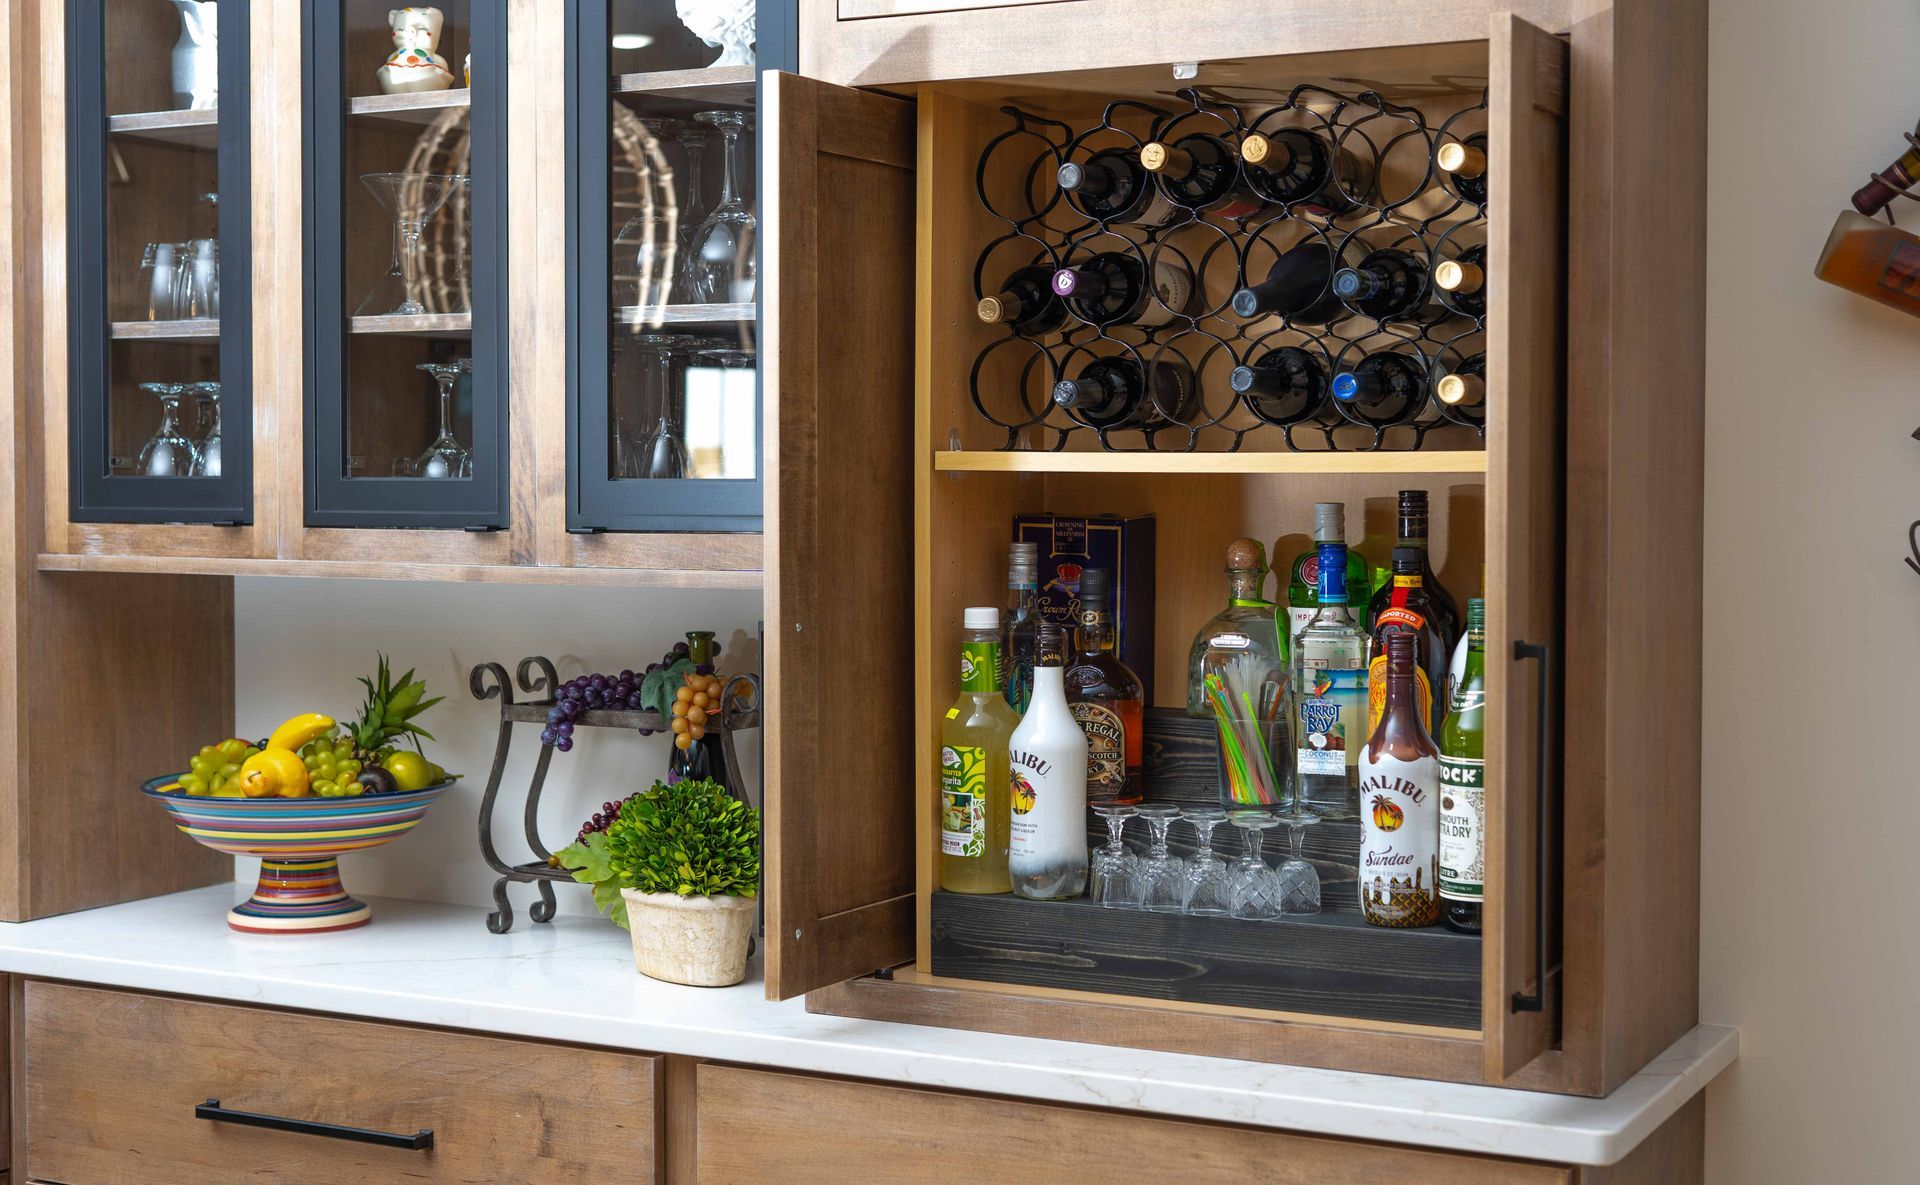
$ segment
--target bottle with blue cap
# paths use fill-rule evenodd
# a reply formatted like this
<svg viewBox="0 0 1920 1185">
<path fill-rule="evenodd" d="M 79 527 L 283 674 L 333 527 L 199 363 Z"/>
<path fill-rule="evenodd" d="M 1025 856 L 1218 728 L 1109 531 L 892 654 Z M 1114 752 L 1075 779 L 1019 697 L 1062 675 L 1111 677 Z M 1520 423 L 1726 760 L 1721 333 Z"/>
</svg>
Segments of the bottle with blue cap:
<svg viewBox="0 0 1920 1185">
<path fill-rule="evenodd" d="M 1357 419 L 1371 426 L 1383 428 L 1414 422 L 1427 404 L 1427 365 L 1416 353 L 1397 351 L 1371 352 L 1334 378 L 1332 388 L 1333 397 L 1346 406 Z"/>
</svg>

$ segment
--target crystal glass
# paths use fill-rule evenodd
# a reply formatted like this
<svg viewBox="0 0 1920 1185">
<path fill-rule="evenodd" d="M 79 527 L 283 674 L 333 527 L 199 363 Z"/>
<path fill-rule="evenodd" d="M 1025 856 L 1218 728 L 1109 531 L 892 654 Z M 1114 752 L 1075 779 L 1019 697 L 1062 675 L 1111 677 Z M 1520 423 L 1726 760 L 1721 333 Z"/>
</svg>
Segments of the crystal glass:
<svg viewBox="0 0 1920 1185">
<path fill-rule="evenodd" d="M 1140 866 L 1141 885 L 1139 889 L 1142 907 L 1153 912 L 1180 913 L 1186 908 L 1187 884 L 1184 862 L 1169 852 L 1168 835 L 1172 822 L 1181 814 L 1178 805 L 1163 803 L 1149 803 L 1137 808 L 1139 816 L 1148 822 L 1150 841 L 1149 854 Z"/>
<path fill-rule="evenodd" d="M 458 358 L 446 363 L 433 362 L 417 364 L 417 368 L 431 375 L 438 385 L 438 433 L 426 450 L 410 464 L 408 475 L 429 479 L 468 478 L 472 477 L 472 455 L 470 450 L 459 443 L 452 430 L 452 418 L 454 390 L 460 376 L 470 370 L 471 358 Z"/>
<path fill-rule="evenodd" d="M 711 140 L 711 133 L 706 126 L 690 121 L 675 121 L 670 131 L 684 152 L 684 184 L 680 189 L 680 210 L 677 244 L 677 258 L 683 261 L 689 258 L 696 229 L 704 224 L 708 211 L 703 175 L 706 153 Z M 681 281 L 681 296 L 686 299 L 684 276 Z"/>
<path fill-rule="evenodd" d="M 195 448 L 182 432 L 180 422 L 180 403 L 188 384 L 165 382 L 139 383 L 139 389 L 154 395 L 160 401 L 162 422 L 155 434 L 141 449 L 135 461 L 135 472 L 141 476 L 156 477 L 186 476 L 191 473 L 194 461 Z"/>
<path fill-rule="evenodd" d="M 1107 821 L 1108 841 L 1105 847 L 1093 851 L 1091 866 L 1090 897 L 1101 906 L 1109 908 L 1137 908 L 1139 899 L 1138 888 L 1140 879 L 1136 871 L 1137 861 L 1124 847 L 1123 833 L 1126 820 L 1138 814 L 1136 808 L 1131 805 L 1108 801 L 1091 804 L 1092 811 Z"/>
<path fill-rule="evenodd" d="M 1229 914 L 1234 918 L 1246 920 L 1272 920 L 1282 915 L 1278 880 L 1263 860 L 1261 852 L 1261 833 L 1277 824 L 1277 818 L 1266 811 L 1243 811 L 1232 812 L 1228 821 L 1245 832 L 1246 852 L 1234 865 L 1230 875 L 1232 884 Z"/>
<path fill-rule="evenodd" d="M 719 130 L 724 142 L 723 177 L 719 205 L 701 221 L 691 237 L 682 276 L 688 300 L 694 303 L 749 303 L 757 297 L 757 269 L 754 246 L 758 223 L 738 188 L 740 135 L 746 124 L 746 115 L 738 111 L 710 111 L 697 114 L 694 118 Z"/>
<path fill-rule="evenodd" d="M 684 436 L 691 463 L 687 477 L 747 480 L 755 478 L 759 421 L 756 382 L 757 354 L 754 350 L 731 347 L 701 348 L 694 353 L 683 376 L 684 400 Z"/>
<path fill-rule="evenodd" d="M 145 294 L 145 315 L 147 320 L 160 321 L 176 319 L 175 294 L 181 262 L 182 244 L 156 242 L 147 244 L 144 250 L 141 266 L 140 292 Z"/>
<path fill-rule="evenodd" d="M 219 316 L 218 242 L 214 239 L 204 237 L 179 246 L 174 274 L 173 316 L 182 319 L 210 319 Z"/>
<path fill-rule="evenodd" d="M 203 381 L 187 385 L 186 393 L 196 400 L 196 436 L 191 476 L 218 477 L 222 475 L 222 435 L 220 405 L 221 388 L 219 382 Z"/>
<path fill-rule="evenodd" d="M 421 262 L 423 228 L 466 180 L 465 176 L 399 172 L 367 174 L 360 178 L 393 222 L 393 255 L 389 266 L 357 308 L 356 315 L 423 315 L 428 311 L 420 299 L 423 288 Z"/>
<path fill-rule="evenodd" d="M 641 310 L 638 315 L 643 322 L 657 317 L 656 311 L 667 303 L 676 259 L 676 214 L 667 204 L 651 200 L 651 193 L 643 195 L 642 208 L 622 226 L 614 242 L 614 301 Z"/>
<path fill-rule="evenodd" d="M 1321 911 L 1321 884 L 1316 868 L 1301 856 L 1304 828 L 1318 822 L 1317 817 L 1307 814 L 1282 815 L 1278 821 L 1289 828 L 1289 854 L 1274 874 L 1277 883 L 1281 909 L 1285 914 L 1313 914 Z"/>
<path fill-rule="evenodd" d="M 640 400 L 643 417 L 652 409 L 654 425 L 636 436 L 621 469 L 622 477 L 648 479 L 674 479 L 687 477 L 691 462 L 677 418 L 673 363 L 697 343 L 697 339 L 678 334 L 641 334 L 632 339 L 634 351 L 642 357 Z"/>
<path fill-rule="evenodd" d="M 1212 850 L 1212 836 L 1217 825 L 1226 820 L 1226 812 L 1216 807 L 1196 807 L 1182 812 L 1181 818 L 1196 829 L 1196 852 L 1186 861 L 1185 878 L 1187 889 L 1185 910 L 1188 914 L 1206 916 L 1224 916 L 1229 913 L 1231 902 L 1231 883 L 1229 865 Z"/>
</svg>

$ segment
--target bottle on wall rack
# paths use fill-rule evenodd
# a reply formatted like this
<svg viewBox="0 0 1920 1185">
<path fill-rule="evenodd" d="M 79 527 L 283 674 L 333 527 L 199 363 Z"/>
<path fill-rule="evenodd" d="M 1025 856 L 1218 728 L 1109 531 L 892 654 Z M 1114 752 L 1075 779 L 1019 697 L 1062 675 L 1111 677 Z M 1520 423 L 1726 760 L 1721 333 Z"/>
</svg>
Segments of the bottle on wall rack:
<svg viewBox="0 0 1920 1185">
<path fill-rule="evenodd" d="M 1359 419 L 1378 428 L 1411 423 L 1419 417 L 1427 402 L 1427 365 L 1417 354 L 1397 351 L 1367 353 L 1350 369 L 1335 376 L 1331 387 L 1335 399 L 1351 407 Z"/>
<path fill-rule="evenodd" d="M 1113 356 L 1091 360 L 1076 378 L 1059 380 L 1053 388 L 1053 401 L 1078 423 L 1092 429 L 1107 431 L 1144 428 L 1191 421 L 1199 407 L 1192 369 L 1183 357 L 1170 350 L 1143 366 L 1131 356 Z"/>
<path fill-rule="evenodd" d="M 1448 715 L 1437 742 L 1440 762 L 1441 801 L 1438 881 L 1443 921 L 1448 928 L 1465 933 L 1481 933 L 1485 846 L 1484 751 L 1485 682 L 1484 599 L 1469 599 L 1464 669 L 1454 688 Z"/>
<path fill-rule="evenodd" d="M 1078 721 L 1087 739 L 1087 795 L 1098 801 L 1137 803 L 1143 798 L 1144 688 L 1137 675 L 1117 656 L 1111 607 L 1110 572 L 1105 568 L 1087 568 L 1081 573 L 1079 622 L 1073 656 L 1065 671 L 1066 698 L 1073 718 Z"/>
<path fill-rule="evenodd" d="M 1051 280 L 1052 291 L 1066 302 L 1068 309 L 1083 321 L 1096 325 L 1132 324 L 1149 327 L 1169 323 L 1188 309 L 1194 294 L 1193 276 L 1185 263 L 1168 251 L 1157 251 L 1150 264 L 1130 252 L 1102 252 L 1090 256 L 1077 265 L 1057 270 Z"/>
<path fill-rule="evenodd" d="M 1086 828 L 1087 798 L 1087 738 L 1066 702 L 1064 678 L 1065 638 L 1059 626 L 1049 623 L 1039 629 L 1032 703 L 1009 739 L 1010 780 L 1010 881 L 1013 894 L 1037 901 L 1075 898 L 1085 893 L 1088 868 Z"/>
<path fill-rule="evenodd" d="M 1414 636 L 1403 632 L 1387 636 L 1385 710 L 1360 755 L 1359 790 L 1362 837 L 1357 875 L 1363 918 L 1370 925 L 1399 928 L 1427 927 L 1438 922 L 1440 756 L 1418 713 Z"/>
<path fill-rule="evenodd" d="M 1439 263 L 1433 270 L 1433 284 L 1455 311 L 1467 316 L 1478 318 L 1485 316 L 1487 304 L 1486 246 L 1478 244 L 1464 250 L 1454 258 Z"/>
<path fill-rule="evenodd" d="M 941 885 L 947 891 L 980 894 L 1009 892 L 1009 740 L 1020 719 L 1006 703 L 1000 685 L 1003 662 L 1000 612 L 992 606 L 966 608 L 963 615 L 960 695 L 942 721 L 939 763 L 942 856 Z"/>
<path fill-rule="evenodd" d="M 1486 361 L 1484 353 L 1475 353 L 1465 357 L 1435 383 L 1435 394 L 1438 400 L 1457 416 L 1477 422 L 1484 422 L 1486 389 L 1485 371 Z"/>
<path fill-rule="evenodd" d="M 975 308 L 981 322 L 990 324 L 1007 323 L 1022 335 L 1037 336 L 1057 331 L 1066 321 L 1066 308 L 1052 289 L 1053 266 L 1035 263 L 1016 269 L 1005 278 L 996 294 L 982 298 Z"/>
<path fill-rule="evenodd" d="M 1372 167 L 1319 133 L 1306 128 L 1288 127 L 1269 133 L 1249 133 L 1240 140 L 1239 150 L 1249 189 L 1268 202 L 1329 217 L 1340 215 L 1355 206 L 1354 194 L 1364 199 L 1372 184 Z"/>
<path fill-rule="evenodd" d="M 1139 159 L 1143 168 L 1156 177 L 1165 194 L 1176 204 L 1189 209 L 1207 211 L 1229 219 L 1244 218 L 1261 210 L 1266 202 L 1247 185 L 1237 154 L 1227 141 L 1207 133 L 1195 131 L 1170 144 L 1159 141 L 1148 142 L 1140 150 Z"/>
<path fill-rule="evenodd" d="M 1037 635 L 1041 617 L 1038 599 L 1038 543 L 1016 542 L 1010 545 L 1008 576 L 1008 607 L 1004 619 L 1002 642 L 1002 682 L 1005 701 L 1016 714 L 1023 713 L 1030 702 Z"/>
<path fill-rule="evenodd" d="M 1418 549 L 1421 565 L 1421 582 L 1431 605 L 1431 614 L 1448 652 L 1455 646 L 1462 630 L 1462 618 L 1456 601 L 1442 583 L 1433 569 L 1429 547 L 1429 501 L 1427 490 L 1409 489 L 1399 491 L 1395 555 L 1403 548 Z M 1374 621 L 1392 603 L 1393 583 L 1389 581 L 1375 592 L 1366 612 L 1366 621 Z"/>
<path fill-rule="evenodd" d="M 1446 142 L 1436 150 L 1434 161 L 1436 166 L 1456 193 L 1462 198 L 1476 205 L 1484 206 L 1487 202 L 1488 140 L 1486 133 L 1474 133 L 1463 140 Z"/>
<path fill-rule="evenodd" d="M 1249 364 L 1237 366 L 1229 374 L 1229 387 L 1243 398 L 1251 412 L 1263 422 L 1282 427 L 1315 421 L 1326 422 L 1338 416 L 1329 403 L 1328 377 L 1320 356 L 1296 346 L 1282 346 L 1265 352 Z"/>
<path fill-rule="evenodd" d="M 1335 270 L 1335 252 L 1326 242 L 1316 237 L 1311 237 L 1299 243 L 1277 258 L 1263 281 L 1237 289 L 1230 300 L 1236 316 L 1250 320 L 1264 316 L 1286 316 L 1298 325 L 1324 325 L 1340 315 L 1345 306 L 1331 288 L 1331 279 Z"/>
<path fill-rule="evenodd" d="M 1435 321 L 1444 310 L 1434 310 L 1428 263 L 1423 254 L 1396 247 L 1387 247 L 1372 251 L 1356 266 L 1339 270 L 1332 278 L 1332 291 L 1354 312 L 1380 321 L 1399 320 Z"/>
<path fill-rule="evenodd" d="M 1131 224 L 1153 229 L 1175 218 L 1179 209 L 1167 199 L 1140 162 L 1136 151 L 1110 147 L 1097 150 L 1085 162 L 1069 161 L 1059 166 L 1055 178 L 1072 206 L 1087 217 L 1104 224 Z"/>
</svg>

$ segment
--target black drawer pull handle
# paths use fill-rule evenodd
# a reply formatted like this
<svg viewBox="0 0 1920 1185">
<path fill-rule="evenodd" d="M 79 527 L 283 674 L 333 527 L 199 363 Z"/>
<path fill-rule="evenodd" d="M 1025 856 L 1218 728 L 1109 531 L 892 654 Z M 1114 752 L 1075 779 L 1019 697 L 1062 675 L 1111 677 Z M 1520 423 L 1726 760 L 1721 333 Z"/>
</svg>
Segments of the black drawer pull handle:
<svg viewBox="0 0 1920 1185">
<path fill-rule="evenodd" d="M 1549 841 L 1547 815 L 1548 748 L 1550 737 L 1551 652 L 1549 647 L 1515 640 L 1514 661 L 1538 660 L 1536 772 L 1536 830 L 1534 860 L 1536 895 L 1535 908 L 1536 928 L 1535 993 L 1515 992 L 1510 1004 L 1514 1012 L 1543 1012 L 1547 961 L 1547 846 Z"/>
<path fill-rule="evenodd" d="M 430 1150 L 434 1143 L 434 1132 L 425 1128 L 412 1135 L 398 1134 L 379 1131 L 228 1109 L 222 1107 L 218 1098 L 211 1098 L 195 1107 L 195 1118 L 204 1120 L 307 1134 L 389 1147 L 416 1150 Z"/>
</svg>

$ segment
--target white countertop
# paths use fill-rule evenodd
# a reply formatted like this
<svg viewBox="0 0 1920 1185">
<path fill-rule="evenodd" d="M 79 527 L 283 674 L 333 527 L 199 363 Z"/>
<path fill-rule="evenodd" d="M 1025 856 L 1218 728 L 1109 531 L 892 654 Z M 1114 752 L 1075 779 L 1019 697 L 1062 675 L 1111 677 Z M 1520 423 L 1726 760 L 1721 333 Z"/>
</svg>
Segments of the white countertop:
<svg viewBox="0 0 1920 1185">
<path fill-rule="evenodd" d="M 730 989 L 685 988 L 651 981 L 634 972 L 626 933 L 599 919 L 563 917 L 539 926 L 521 917 L 509 935 L 489 934 L 483 909 L 374 898 L 374 922 L 361 930 L 321 935 L 251 936 L 229 931 L 223 917 L 242 892 L 236 885 L 214 887 L 28 923 L 0 924 L 0 971 L 216 999 L 865 1078 L 1560 1163 L 1604 1165 L 1618 1161 L 1731 1063 L 1737 1052 L 1737 1030 L 1702 1024 L 1604 1100 L 812 1015 L 797 1001 L 769 1003 L 757 978 Z"/>
</svg>

